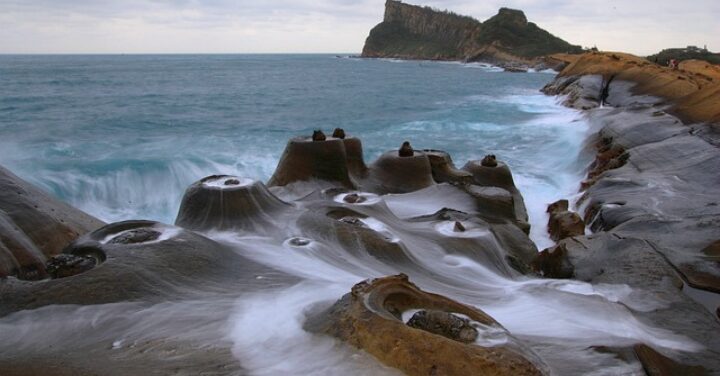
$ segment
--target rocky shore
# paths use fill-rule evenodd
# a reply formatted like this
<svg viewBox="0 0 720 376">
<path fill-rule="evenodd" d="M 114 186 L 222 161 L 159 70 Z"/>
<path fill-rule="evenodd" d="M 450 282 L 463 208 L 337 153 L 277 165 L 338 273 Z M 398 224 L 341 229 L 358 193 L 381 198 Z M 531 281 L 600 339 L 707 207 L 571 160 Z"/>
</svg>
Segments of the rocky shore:
<svg viewBox="0 0 720 376">
<path fill-rule="evenodd" d="M 587 151 L 596 154 L 577 202 L 559 200 L 548 207 L 548 229 L 557 245 L 540 253 L 529 237 L 528 213 L 509 166 L 493 154 L 456 168 L 451 156 L 442 150 L 416 149 L 408 140 L 366 165 L 361 140 L 336 128 L 330 136 L 322 132 L 290 139 L 268 184 L 237 176 L 210 175 L 188 186 L 174 224 L 135 220 L 106 224 L 49 196 L 6 170 L 0 169 L 0 328 L 0 373 L 4 375 L 247 374 L 246 367 L 235 353 L 226 322 L 242 304 L 263 293 L 276 297 L 281 288 L 300 285 L 301 276 L 318 272 L 301 264 L 279 269 L 263 261 L 269 253 L 282 258 L 312 257 L 350 269 L 375 266 L 356 272 L 367 280 L 354 280 L 343 293 L 297 312 L 304 333 L 333 341 L 332 346 L 355 349 L 349 358 L 371 356 L 384 365 L 411 375 L 535 375 L 570 374 L 621 369 L 637 375 L 720 374 L 720 323 L 716 314 L 720 289 L 720 158 L 714 74 L 690 63 L 679 71 L 669 71 L 621 54 L 600 53 L 556 58 L 569 64 L 543 91 L 584 112 L 595 134 L 587 142 Z M 535 298 L 533 310 L 546 305 L 560 315 L 574 289 L 590 289 L 580 300 L 592 308 L 613 306 L 609 311 L 631 334 L 615 334 L 617 346 L 602 346 L 591 334 L 578 345 L 561 336 L 552 344 L 532 335 L 519 336 L 483 307 L 462 303 L 486 291 L 465 291 L 453 283 L 463 279 L 482 280 L 484 289 L 502 291 L 485 299 L 509 302 L 521 291 Z M 250 336 L 292 328 L 284 325 L 236 335 Z M 624 289 L 628 296 L 617 293 L 601 293 L 604 286 Z M 587 319 L 582 310 L 570 313 L 577 322 Z M 530 326 L 544 326 L 529 311 Z M 424 287 L 445 288 L 445 297 Z M 563 278 L 593 283 L 563 284 Z M 673 343 L 676 334 L 688 341 Z M 603 331 L 590 321 L 591 330 Z"/>
<path fill-rule="evenodd" d="M 702 352 L 664 354 L 684 365 L 663 366 L 647 364 L 648 358 L 635 346 L 635 353 L 643 363 L 648 374 L 716 374 L 720 368 L 720 342 L 715 334 L 720 328 L 716 311 L 720 305 L 720 204 L 720 134 L 719 129 L 720 100 L 717 67 L 685 61 L 678 71 L 658 66 L 631 55 L 616 53 L 591 53 L 567 58 L 569 65 L 542 91 L 550 95 L 558 95 L 565 105 L 582 110 L 591 124 L 593 135 L 587 142 L 587 149 L 597 155 L 588 172 L 588 179 L 580 184 L 582 195 L 575 206 L 593 233 L 560 240 L 558 246 L 545 252 L 545 262 L 540 267 L 552 272 L 563 271 L 565 276 L 595 283 L 622 283 L 638 290 L 638 300 L 644 295 L 660 297 L 670 303 L 666 308 L 636 313 L 641 319 L 689 336 L 706 346 Z M 621 353 L 630 349 L 615 349 Z"/>
</svg>

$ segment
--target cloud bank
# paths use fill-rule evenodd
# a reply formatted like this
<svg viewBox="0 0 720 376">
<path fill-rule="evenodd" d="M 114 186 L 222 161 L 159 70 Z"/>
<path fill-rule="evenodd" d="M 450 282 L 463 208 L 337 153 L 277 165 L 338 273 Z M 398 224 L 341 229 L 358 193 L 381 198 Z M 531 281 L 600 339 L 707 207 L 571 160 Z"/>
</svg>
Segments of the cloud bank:
<svg viewBox="0 0 720 376">
<path fill-rule="evenodd" d="M 370 29 L 382 19 L 384 0 L 279 0 L 259 1 L 235 0 L 0 0 L 0 53 L 303 53 L 320 52 L 359 53 Z M 481 21 L 494 15 L 501 6 L 522 9 L 531 21 L 572 43 L 608 50 L 619 50 L 644 55 L 656 52 L 663 48 L 706 44 L 710 50 L 720 50 L 720 2 L 716 0 L 636 0 L 632 2 L 616 0 L 557 1 L 537 0 L 463 0 L 429 1 L 419 0 L 411 3 L 431 6 L 473 16 Z"/>
</svg>

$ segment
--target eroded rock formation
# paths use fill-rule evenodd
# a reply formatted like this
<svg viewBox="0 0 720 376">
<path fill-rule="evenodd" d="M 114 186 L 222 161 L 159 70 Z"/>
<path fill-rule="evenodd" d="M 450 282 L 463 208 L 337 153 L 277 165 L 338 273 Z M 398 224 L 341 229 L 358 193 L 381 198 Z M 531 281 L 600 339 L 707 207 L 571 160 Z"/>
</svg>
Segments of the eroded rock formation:
<svg viewBox="0 0 720 376">
<path fill-rule="evenodd" d="M 340 299 L 331 307 L 308 318 L 305 324 L 306 330 L 331 335 L 367 352 L 385 364 L 399 369 L 408 375 L 463 375 L 472 374 L 513 375 L 543 375 L 545 367 L 532 352 L 521 345 L 490 316 L 478 309 L 458 303 L 442 296 L 424 292 L 408 281 L 407 275 L 399 275 L 362 282 L 354 286 L 351 292 Z M 471 327 L 481 337 L 484 330 L 503 330 L 507 339 L 504 345 L 489 346 L 473 339 Z M 417 312 L 413 325 L 408 325 L 403 317 L 414 310 L 423 310 L 434 312 L 434 324 L 418 323 Z M 457 331 L 451 328 L 458 324 Z"/>
<path fill-rule="evenodd" d="M 59 254 L 63 248 L 76 238 L 103 225 L 101 221 L 54 198 L 23 180 L 0 166 L 0 278 L 11 276 L 30 280 L 43 278 L 47 276 L 45 264 L 49 257 Z"/>
</svg>

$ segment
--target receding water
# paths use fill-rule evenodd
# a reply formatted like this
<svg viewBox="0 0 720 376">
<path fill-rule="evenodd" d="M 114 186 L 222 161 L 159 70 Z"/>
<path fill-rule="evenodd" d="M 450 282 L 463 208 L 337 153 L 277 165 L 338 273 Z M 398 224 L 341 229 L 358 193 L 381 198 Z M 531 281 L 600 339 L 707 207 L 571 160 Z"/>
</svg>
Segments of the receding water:
<svg viewBox="0 0 720 376">
<path fill-rule="evenodd" d="M 181 55 L 169 56 L 0 56 L 0 163 L 66 201 L 106 221 L 149 219 L 173 223 L 185 187 L 204 176 L 222 173 L 267 181 L 272 173 L 289 138 L 338 127 L 362 139 L 367 163 L 408 139 L 414 147 L 448 150 L 458 166 L 492 153 L 509 164 L 529 211 L 533 239 L 540 249 L 552 244 L 546 233 L 546 204 L 575 195 L 587 161 L 580 153 L 588 127 L 577 112 L 561 106 L 537 90 L 554 77 L 546 73 L 509 74 L 484 65 L 338 58 L 326 55 Z M 140 309 L 129 303 L 77 308 L 59 307 L 22 312 L 0 320 L 0 338 L 11 338 L 6 347 L 23 348 L 97 324 L 108 323 L 108 330 L 94 339 L 116 349 L 145 337 L 193 339 L 208 344 L 228 343 L 248 373 L 262 375 L 291 374 L 375 374 L 395 372 L 334 341 L 302 331 L 303 312 L 316 303 L 336 300 L 358 281 L 399 271 L 375 259 L 346 254 L 329 239 L 309 239 L 304 251 L 292 250 L 286 239 L 298 235 L 291 219 L 278 218 L 279 227 L 287 229 L 269 238 L 255 234 L 211 233 L 207 236 L 230 245 L 249 258 L 300 278 L 302 282 L 288 288 L 245 295 L 230 303 L 224 298 L 161 304 Z M 574 281 L 510 279 L 474 260 L 443 250 L 434 239 L 444 233 L 443 223 L 426 229 L 379 213 L 367 220 L 370 226 L 387 232 L 406 246 L 415 265 L 405 270 L 420 287 L 484 309 L 518 337 L 526 341 L 560 373 L 627 374 L 639 371 L 635 366 L 592 351 L 589 346 L 647 343 L 660 347 L 693 351 L 698 345 L 678 335 L 648 326 L 634 318 L 633 311 L 651 310 L 664 305 L 625 286 L 588 284 Z M 382 198 L 398 217 L 432 213 L 447 203 L 463 205 L 441 189 L 420 194 Z M 483 238 L 487 232 L 470 229 L 467 236 Z M 116 323 L 115 316 L 129 318 Z"/>
</svg>

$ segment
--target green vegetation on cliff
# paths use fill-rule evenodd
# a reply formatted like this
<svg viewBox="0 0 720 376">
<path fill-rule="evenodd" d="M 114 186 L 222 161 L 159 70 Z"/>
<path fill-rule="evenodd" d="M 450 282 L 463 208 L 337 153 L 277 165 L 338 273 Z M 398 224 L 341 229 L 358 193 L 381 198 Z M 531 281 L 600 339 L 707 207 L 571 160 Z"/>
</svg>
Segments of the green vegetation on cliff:
<svg viewBox="0 0 720 376">
<path fill-rule="evenodd" d="M 580 53 L 582 49 L 550 34 L 533 23 L 528 22 L 523 11 L 501 8 L 497 15 L 482 23 L 473 18 L 435 9 L 405 4 L 399 1 L 387 0 L 383 22 L 372 29 L 363 49 L 363 57 L 387 57 L 417 59 L 457 60 L 524 61 L 554 53 Z"/>
<path fill-rule="evenodd" d="M 689 46 L 685 48 L 677 48 L 665 49 L 654 55 L 648 56 L 647 59 L 662 65 L 667 65 L 670 60 L 673 59 L 680 61 L 693 59 L 706 61 L 715 64 L 720 64 L 720 54 L 711 52 L 704 48 L 702 49 L 695 46 Z"/>
</svg>

